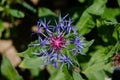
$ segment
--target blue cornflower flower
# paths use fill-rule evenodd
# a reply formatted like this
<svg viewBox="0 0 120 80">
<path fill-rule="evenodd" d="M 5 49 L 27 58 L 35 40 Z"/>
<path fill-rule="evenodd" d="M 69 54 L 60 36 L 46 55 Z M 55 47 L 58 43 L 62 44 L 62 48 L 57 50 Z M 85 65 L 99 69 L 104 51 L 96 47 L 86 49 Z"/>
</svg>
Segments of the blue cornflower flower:
<svg viewBox="0 0 120 80">
<path fill-rule="evenodd" d="M 45 44 L 49 44 L 49 42 L 46 38 L 40 42 L 40 46 L 44 46 Z"/>
<path fill-rule="evenodd" d="M 82 54 L 82 49 L 83 49 L 85 44 L 84 44 L 82 40 L 80 40 L 80 37 L 82 36 L 78 35 L 77 35 L 75 39 L 74 38 L 73 42 L 75 46 L 76 44 L 77 48 L 73 49 L 73 51 L 75 54 L 78 53 Z"/>
<path fill-rule="evenodd" d="M 39 32 L 42 26 L 46 31 L 48 34 L 51 33 L 53 33 L 49 30 L 50 28 L 50 24 L 49 26 L 50 22 L 49 20 L 47 24 L 45 17 L 44 20 L 45 21 L 39 20 L 38 23 L 38 30 Z M 41 32 L 40 31 L 40 33 L 41 33 Z"/>
<path fill-rule="evenodd" d="M 83 43 L 80 39 L 80 35 L 77 35 L 75 39 L 74 40 L 74 45 L 75 45 L 79 48 L 83 48 L 82 44 L 83 46 Z"/>
<path fill-rule="evenodd" d="M 70 59 L 71 58 L 69 58 L 66 56 L 62 54 L 62 56 L 60 56 L 60 58 L 59 62 L 62 62 L 61 69 L 66 63 L 68 67 L 69 70 L 71 64 L 73 67 L 73 64 Z"/>
<path fill-rule="evenodd" d="M 82 40 L 81 41 L 80 36 L 77 32 L 75 28 L 75 26 L 71 26 L 72 22 L 72 20 L 70 18 L 67 20 L 68 15 L 64 16 L 63 19 L 60 15 L 60 19 L 58 23 L 55 19 L 55 24 L 57 25 L 50 25 L 50 21 L 48 22 L 46 22 L 45 18 L 44 21 L 40 20 L 38 22 L 38 30 L 37 35 L 38 33 L 38 38 L 39 44 L 32 44 L 35 46 L 41 46 L 40 52 L 38 53 L 33 53 L 37 55 L 40 54 L 39 58 L 40 57 L 46 57 L 46 58 L 43 62 L 44 66 L 45 65 L 51 64 L 55 66 L 53 67 L 60 67 L 57 65 L 62 65 L 60 66 L 61 68 L 65 65 L 67 65 L 69 69 L 71 65 L 74 66 L 73 63 L 75 62 L 72 60 L 73 56 L 74 56 L 78 54 L 82 54 L 82 49 L 84 48 L 84 44 Z M 72 52 L 72 56 L 67 54 L 69 54 L 69 50 L 70 51 Z M 73 45 L 75 46 L 71 48 L 73 49 L 70 49 L 71 45 Z"/>
<path fill-rule="evenodd" d="M 53 64 L 55 68 L 56 67 L 59 66 L 57 64 L 59 56 L 58 53 L 54 53 L 51 59 L 52 62 L 53 60 Z"/>
</svg>

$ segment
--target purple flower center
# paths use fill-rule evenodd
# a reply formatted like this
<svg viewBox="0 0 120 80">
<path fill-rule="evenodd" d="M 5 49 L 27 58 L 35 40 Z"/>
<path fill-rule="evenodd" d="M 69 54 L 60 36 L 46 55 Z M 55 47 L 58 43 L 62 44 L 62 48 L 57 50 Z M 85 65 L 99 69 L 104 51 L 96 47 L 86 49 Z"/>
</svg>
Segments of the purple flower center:
<svg viewBox="0 0 120 80">
<path fill-rule="evenodd" d="M 61 48 L 65 46 L 66 40 L 64 37 L 57 35 L 59 36 L 51 36 L 50 39 L 50 45 L 53 50 L 57 51 L 61 49 Z"/>
</svg>

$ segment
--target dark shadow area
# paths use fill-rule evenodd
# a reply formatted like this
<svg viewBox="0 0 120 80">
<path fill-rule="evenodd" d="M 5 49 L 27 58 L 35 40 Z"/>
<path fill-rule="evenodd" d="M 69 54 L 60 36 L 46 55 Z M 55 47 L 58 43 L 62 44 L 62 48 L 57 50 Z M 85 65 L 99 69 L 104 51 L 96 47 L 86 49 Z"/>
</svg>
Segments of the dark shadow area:
<svg viewBox="0 0 120 80">
<path fill-rule="evenodd" d="M 112 75 L 112 80 L 120 80 L 120 70 L 114 70 L 113 74 Z"/>
<path fill-rule="evenodd" d="M 111 8 L 115 8 L 119 7 L 117 0 L 107 0 L 107 2 L 106 6 Z"/>
<path fill-rule="evenodd" d="M 32 78 L 29 70 L 27 69 L 22 69 L 18 67 L 16 68 L 18 72 L 21 76 L 22 76 L 23 80 L 32 80 Z"/>
<path fill-rule="evenodd" d="M 86 74 L 80 73 L 80 75 L 81 75 L 83 79 L 88 80 L 88 78 L 84 75 Z"/>
<path fill-rule="evenodd" d="M 41 71 L 38 76 L 33 79 L 35 80 L 49 80 L 50 75 L 46 69 L 45 69 Z"/>
</svg>

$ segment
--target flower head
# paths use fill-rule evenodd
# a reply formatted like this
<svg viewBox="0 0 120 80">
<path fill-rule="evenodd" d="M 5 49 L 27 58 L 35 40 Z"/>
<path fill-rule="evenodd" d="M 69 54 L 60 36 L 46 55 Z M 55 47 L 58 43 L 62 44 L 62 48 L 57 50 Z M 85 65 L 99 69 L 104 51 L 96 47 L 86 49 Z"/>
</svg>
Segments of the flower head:
<svg viewBox="0 0 120 80">
<path fill-rule="evenodd" d="M 65 64 L 68 66 L 69 69 L 71 64 L 73 67 L 73 63 L 72 60 L 73 56 L 74 56 L 80 53 L 81 55 L 82 51 L 82 48 L 83 50 L 84 45 L 83 41 L 80 39 L 80 35 L 77 32 L 75 26 L 71 26 L 72 22 L 73 21 L 69 18 L 68 20 L 65 18 L 69 16 L 67 14 L 66 16 L 62 18 L 60 16 L 60 21 L 58 22 L 55 20 L 56 25 L 52 26 L 50 25 L 50 21 L 46 22 L 45 18 L 43 22 L 43 20 L 39 20 L 38 23 L 38 30 L 37 35 L 38 33 L 38 38 L 39 44 L 32 44 L 35 46 L 41 46 L 40 53 L 39 51 L 40 57 L 46 57 L 46 60 L 44 62 L 45 65 L 49 64 L 53 64 L 55 68 L 56 67 L 60 67 L 58 65 L 62 64 L 61 65 L 62 68 Z M 71 55 L 68 53 L 72 53 Z"/>
</svg>

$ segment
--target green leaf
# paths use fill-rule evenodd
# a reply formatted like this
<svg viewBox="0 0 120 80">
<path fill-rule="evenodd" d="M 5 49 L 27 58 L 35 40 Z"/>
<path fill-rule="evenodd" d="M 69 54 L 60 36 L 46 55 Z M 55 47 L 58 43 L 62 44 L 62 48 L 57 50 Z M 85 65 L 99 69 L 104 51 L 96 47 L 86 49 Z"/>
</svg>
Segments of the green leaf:
<svg viewBox="0 0 120 80">
<path fill-rule="evenodd" d="M 105 76 L 105 71 L 103 70 L 109 71 L 107 72 L 112 72 L 112 70 L 111 66 L 108 62 L 108 58 L 109 58 L 113 55 L 114 51 L 114 49 L 118 49 L 117 48 L 118 46 L 117 45 L 113 47 L 116 47 L 113 49 L 111 50 L 111 48 L 108 46 L 109 47 L 97 46 L 95 48 L 96 51 L 89 53 L 91 54 L 91 58 L 88 63 L 85 64 L 87 65 L 83 65 L 81 66 L 83 70 L 82 73 L 84 73 L 87 77 L 89 80 L 99 80 L 97 79 L 102 80 L 104 80 Z M 111 51 L 110 50 L 110 54 L 109 51 L 110 49 Z"/>
<path fill-rule="evenodd" d="M 117 1 L 120 7 L 120 0 L 117 0 Z"/>
<path fill-rule="evenodd" d="M 83 42 L 85 43 L 83 51 L 83 53 L 85 53 L 89 50 L 90 46 L 94 43 L 94 40 L 90 40 L 92 41 L 87 41 Z"/>
<path fill-rule="evenodd" d="M 73 71 L 73 79 L 76 80 L 83 80 L 83 79 L 80 74 Z"/>
<path fill-rule="evenodd" d="M 89 72 L 85 74 L 87 76 L 88 80 L 104 80 L 105 78 L 105 74 L 103 70 L 98 70 L 100 71 L 96 71 L 89 73 Z"/>
<path fill-rule="evenodd" d="M 52 76 L 48 79 L 51 80 L 67 80 L 65 78 L 65 74 L 63 72 L 59 70 L 59 71 L 51 75 Z"/>
<path fill-rule="evenodd" d="M 105 60 L 109 60 L 107 59 L 113 56 L 113 54 L 117 53 L 120 49 L 120 45 L 118 41 L 114 46 L 113 45 L 109 52 L 108 51 L 105 57 Z"/>
<path fill-rule="evenodd" d="M 30 72 L 33 77 L 35 77 L 39 76 L 40 71 L 43 71 L 39 68 L 33 68 L 29 70 L 31 71 Z"/>
<path fill-rule="evenodd" d="M 105 52 L 107 49 L 107 48 L 100 46 L 96 47 L 97 49 L 97 51 L 95 52 L 91 52 L 94 53 L 91 58 L 89 62 L 87 63 L 85 64 L 87 65 L 82 66 L 83 70 L 83 72 L 87 77 L 89 80 L 99 80 L 97 79 L 102 80 L 104 80 L 105 76 L 104 70 L 104 66 L 106 61 L 104 55 L 105 57 Z"/>
<path fill-rule="evenodd" d="M 28 49 L 23 52 L 19 53 L 19 56 L 22 57 L 34 57 L 36 55 L 34 53 L 38 52 L 43 48 L 39 46 L 30 46 L 33 44 L 38 44 L 38 40 L 34 40 L 36 41 L 31 42 L 29 45 Z"/>
<path fill-rule="evenodd" d="M 111 25 L 102 24 L 102 22 L 98 21 L 96 22 L 98 22 L 97 25 L 98 30 L 99 34 L 99 35 L 102 39 L 104 42 L 111 44 L 111 43 L 115 43 L 117 41 L 113 38 L 112 34 L 113 35 L 115 28 L 113 24 Z"/>
<path fill-rule="evenodd" d="M 114 63 L 110 62 L 105 65 L 104 66 L 104 70 L 112 74 L 113 72 L 113 64 Z"/>
<path fill-rule="evenodd" d="M 55 16 L 57 15 L 49 9 L 47 8 L 39 8 L 38 12 L 38 16 L 41 17 L 52 15 Z"/>
<path fill-rule="evenodd" d="M 3 25 L 3 22 L 4 21 L 0 20 L 0 38 L 2 35 L 2 33 L 4 30 L 5 29 Z"/>
<path fill-rule="evenodd" d="M 96 15 L 101 16 L 104 12 L 107 0 L 94 0 L 94 2 L 87 10 L 87 12 L 93 15 Z"/>
<path fill-rule="evenodd" d="M 99 63 L 101 62 L 97 63 L 92 64 L 94 65 L 89 66 L 85 69 L 86 70 L 82 72 L 86 74 L 87 73 L 89 73 L 101 70 L 103 69 L 104 63 L 103 62 Z"/>
<path fill-rule="evenodd" d="M 84 3 L 86 1 L 84 0 L 77 0 L 81 3 Z"/>
<path fill-rule="evenodd" d="M 34 7 L 27 3 L 23 0 L 18 0 L 18 3 L 25 7 L 26 8 L 30 10 L 35 13 L 36 11 L 36 9 Z"/>
<path fill-rule="evenodd" d="M 64 65 L 62 69 L 63 73 L 64 72 L 66 80 L 73 80 L 73 78 L 66 65 Z"/>
<path fill-rule="evenodd" d="M 92 41 L 86 41 L 85 46 L 86 47 L 90 47 L 94 42 L 94 40 L 90 40 Z"/>
<path fill-rule="evenodd" d="M 0 6 L 0 12 L 4 10 L 3 6 Z"/>
<path fill-rule="evenodd" d="M 95 22 L 93 21 L 92 16 L 91 16 L 86 12 L 84 12 L 79 20 L 76 25 L 76 26 L 80 26 L 78 27 L 77 28 L 78 32 L 82 34 L 86 34 L 90 32 L 94 27 L 95 26 Z"/>
<path fill-rule="evenodd" d="M 96 63 L 104 61 L 105 51 L 107 51 L 107 48 L 102 46 L 96 46 L 96 50 L 97 49 L 94 53 L 95 54 L 90 55 L 92 56 L 89 62 L 89 65 L 87 66 L 90 66 Z M 98 57 L 98 55 L 99 55 L 99 56 Z"/>
<path fill-rule="evenodd" d="M 18 10 L 14 9 L 7 8 L 7 12 L 14 17 L 19 18 L 23 18 L 25 16 L 23 12 Z"/>
<path fill-rule="evenodd" d="M 42 57 L 31 58 L 27 57 L 26 58 L 25 57 L 21 63 L 20 63 L 19 67 L 22 68 L 30 69 L 39 68 L 43 65 L 43 60 L 44 62 L 45 57 L 40 58 Z"/>
<path fill-rule="evenodd" d="M 40 49 L 37 45 L 36 47 L 28 47 L 28 49 L 21 53 L 19 53 L 19 56 L 22 57 L 29 57 L 27 56 L 31 57 L 34 57 L 36 55 L 34 53 L 38 51 Z"/>
<path fill-rule="evenodd" d="M 3 56 L 1 67 L 1 71 L 2 75 L 3 75 L 9 80 L 23 80 L 21 76 L 19 76 L 18 72 L 17 72 L 10 62 L 6 56 Z"/>
<path fill-rule="evenodd" d="M 79 33 L 86 34 L 88 33 L 95 27 L 95 23 L 93 19 L 93 15 L 100 16 L 103 14 L 105 7 L 107 1 L 105 0 L 95 0 L 93 4 L 84 11 L 81 17 L 77 23 L 76 26 L 80 26 L 76 28 L 78 29 Z"/>
<path fill-rule="evenodd" d="M 107 48 L 101 47 L 103 46 L 99 46 L 95 48 L 98 48 L 96 51 L 89 54 L 92 54 L 91 56 L 91 57 L 88 63 L 86 63 L 86 65 L 81 66 L 83 70 L 83 73 L 86 73 L 84 74 L 94 72 L 100 70 L 102 70 L 105 63 L 105 58 L 104 60 L 105 52 Z M 93 54 L 92 53 L 95 53 Z"/>
<path fill-rule="evenodd" d="M 73 79 L 69 72 L 68 71 L 67 66 L 65 64 L 61 70 L 57 68 L 55 68 L 51 65 L 50 65 L 46 67 L 48 68 L 47 69 L 51 76 L 50 76 L 49 80 L 73 80 Z"/>
<path fill-rule="evenodd" d="M 116 18 L 120 13 L 120 9 L 118 8 L 113 9 L 111 8 L 105 8 L 105 10 L 102 16 L 102 18 L 107 19 L 105 20 L 109 20 L 115 23 L 116 22 L 117 22 Z"/>
<path fill-rule="evenodd" d="M 37 53 L 39 54 L 39 51 L 44 48 L 40 47 L 41 46 L 34 46 L 32 45 L 39 44 L 38 40 L 34 40 L 36 41 L 31 42 L 29 45 L 28 49 L 25 51 L 21 53 L 19 53 L 20 58 L 21 57 L 25 57 L 24 58 L 20 65 L 19 66 L 19 67 L 24 68 L 30 69 L 37 68 L 41 67 L 43 64 L 43 62 L 46 57 L 39 57 L 34 54 Z"/>
<path fill-rule="evenodd" d="M 118 23 L 117 23 L 113 26 L 115 26 L 115 28 L 112 36 L 118 41 L 120 41 L 120 24 Z"/>
<path fill-rule="evenodd" d="M 97 26 L 99 34 L 102 38 L 104 42 L 108 42 L 109 44 L 112 43 L 116 42 L 115 39 L 118 40 L 120 31 L 118 27 L 120 27 L 120 25 L 118 22 L 117 24 L 117 19 L 116 18 L 120 13 L 120 9 L 116 8 L 115 9 L 107 8 L 106 7 L 104 14 L 102 16 L 103 19 L 108 19 L 106 20 L 97 20 Z"/>
<path fill-rule="evenodd" d="M 50 76 L 49 80 L 67 80 L 65 76 L 65 73 L 61 70 L 57 68 L 55 68 L 51 65 L 46 67 L 48 68 L 47 69 L 51 76 Z"/>
</svg>

